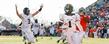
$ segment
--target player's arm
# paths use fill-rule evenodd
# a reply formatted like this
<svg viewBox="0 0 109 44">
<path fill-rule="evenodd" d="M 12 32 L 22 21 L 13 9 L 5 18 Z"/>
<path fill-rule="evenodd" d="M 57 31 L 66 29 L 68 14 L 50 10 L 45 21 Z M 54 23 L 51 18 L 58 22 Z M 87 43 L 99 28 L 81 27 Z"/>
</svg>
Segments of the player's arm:
<svg viewBox="0 0 109 44">
<path fill-rule="evenodd" d="M 32 14 L 32 16 L 35 16 L 36 15 L 42 10 L 43 6 L 44 5 L 41 5 L 39 10 Z"/>
<path fill-rule="evenodd" d="M 20 31 L 21 29 L 22 21 L 17 27 L 17 31 Z"/>
<path fill-rule="evenodd" d="M 18 17 L 22 19 L 23 18 L 19 13 L 17 7 L 17 5 L 15 5 L 16 13 Z"/>
<path fill-rule="evenodd" d="M 76 25 L 80 31 L 83 31 L 83 29 L 80 23 L 80 16 L 78 14 L 76 17 Z"/>
<path fill-rule="evenodd" d="M 80 23 L 80 21 L 76 21 L 76 26 L 80 29 L 78 30 L 83 31 L 83 29 Z"/>
<path fill-rule="evenodd" d="M 60 18 L 60 22 L 63 23 L 64 21 L 64 15 L 62 14 L 58 17 Z"/>
</svg>

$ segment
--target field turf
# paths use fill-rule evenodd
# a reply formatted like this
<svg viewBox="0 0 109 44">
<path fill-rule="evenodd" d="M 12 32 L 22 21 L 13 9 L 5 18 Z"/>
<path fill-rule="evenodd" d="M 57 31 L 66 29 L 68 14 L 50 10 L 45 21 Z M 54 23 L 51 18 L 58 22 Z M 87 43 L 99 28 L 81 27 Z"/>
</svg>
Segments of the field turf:
<svg viewBox="0 0 109 44">
<path fill-rule="evenodd" d="M 0 44 L 24 44 L 23 40 L 22 42 L 22 37 L 20 36 L 0 36 Z M 83 42 L 82 44 L 109 44 L 109 39 L 95 38 L 85 38 L 84 37 Z M 59 37 L 52 37 L 52 39 L 49 38 L 51 37 L 43 37 L 43 39 L 40 38 L 42 37 L 38 37 L 38 42 L 34 43 L 37 44 L 57 44 L 56 40 L 57 41 Z M 58 44 L 64 44 L 61 42 L 59 43 Z"/>
</svg>

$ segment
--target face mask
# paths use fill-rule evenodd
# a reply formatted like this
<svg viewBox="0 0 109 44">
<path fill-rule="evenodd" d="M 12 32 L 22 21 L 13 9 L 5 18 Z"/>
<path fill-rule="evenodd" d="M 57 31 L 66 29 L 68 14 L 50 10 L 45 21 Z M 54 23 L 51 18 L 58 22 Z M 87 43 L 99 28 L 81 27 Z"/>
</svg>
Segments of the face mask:
<svg viewBox="0 0 109 44">
<path fill-rule="evenodd" d="M 68 11 L 70 10 L 65 10 L 66 13 L 70 12 Z"/>
</svg>

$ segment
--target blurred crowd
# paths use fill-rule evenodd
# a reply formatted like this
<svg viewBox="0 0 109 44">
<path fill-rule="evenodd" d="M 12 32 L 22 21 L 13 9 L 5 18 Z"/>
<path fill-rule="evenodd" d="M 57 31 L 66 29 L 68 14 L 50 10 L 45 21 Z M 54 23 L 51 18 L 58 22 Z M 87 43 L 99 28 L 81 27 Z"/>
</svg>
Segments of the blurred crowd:
<svg viewBox="0 0 109 44">
<path fill-rule="evenodd" d="M 85 12 L 88 13 L 86 14 L 90 16 L 90 21 L 88 27 L 87 31 L 88 29 L 88 36 L 91 37 L 105 38 L 109 38 L 109 0 L 99 0 L 99 1 L 95 3 L 93 7 L 89 8 L 88 7 L 89 11 Z M 100 6 L 100 4 L 101 4 L 101 5 Z"/>
<path fill-rule="evenodd" d="M 109 38 L 109 0 L 98 0 L 98 1 L 91 5 L 90 4 L 91 7 L 85 9 L 86 15 L 90 16 L 89 23 L 88 21 L 88 26 L 86 30 L 86 35 L 87 37 L 98 38 Z M 56 36 L 57 35 L 60 33 L 57 34 L 55 29 L 54 31 Z M 56 29 L 56 25 L 55 28 Z M 92 7 L 92 5 L 93 5 L 93 6 Z M 50 25 L 50 27 L 51 27 L 51 26 Z"/>
<path fill-rule="evenodd" d="M 94 3 L 86 8 L 84 8 L 84 10 L 87 16 L 88 15 L 90 18 L 88 22 L 87 29 L 86 27 L 86 32 L 85 36 L 87 37 L 98 38 L 109 38 L 109 0 L 98 0 L 98 1 Z M 52 21 L 50 26 L 44 26 L 44 24 L 42 24 L 38 27 L 42 27 L 40 28 L 39 29 L 38 35 L 43 36 L 41 35 L 52 36 L 60 36 L 62 31 L 63 30 L 60 30 L 58 25 L 59 22 L 58 22 L 54 24 L 53 25 Z M 63 25 L 61 24 L 59 24 L 59 25 Z"/>
</svg>

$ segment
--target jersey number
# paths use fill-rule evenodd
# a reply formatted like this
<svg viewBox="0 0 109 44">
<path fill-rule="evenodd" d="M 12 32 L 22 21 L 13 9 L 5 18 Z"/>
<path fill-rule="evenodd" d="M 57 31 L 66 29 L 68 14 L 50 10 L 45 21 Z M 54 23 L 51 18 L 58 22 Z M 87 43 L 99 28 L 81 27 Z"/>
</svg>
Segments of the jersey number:
<svg viewBox="0 0 109 44">
<path fill-rule="evenodd" d="M 69 21 L 69 27 L 73 27 L 71 25 L 71 21 Z"/>
<path fill-rule="evenodd" d="M 30 19 L 28 19 L 28 24 L 30 24 Z"/>
</svg>

